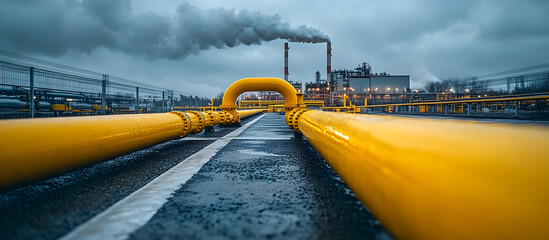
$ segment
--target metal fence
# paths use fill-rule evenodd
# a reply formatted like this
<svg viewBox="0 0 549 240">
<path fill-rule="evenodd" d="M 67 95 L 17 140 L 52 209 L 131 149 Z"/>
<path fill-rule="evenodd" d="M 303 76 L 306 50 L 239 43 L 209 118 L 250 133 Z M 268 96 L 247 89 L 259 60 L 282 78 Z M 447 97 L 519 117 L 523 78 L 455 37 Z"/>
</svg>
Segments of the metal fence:
<svg viewBox="0 0 549 240">
<path fill-rule="evenodd" d="M 0 118 L 15 118 L 104 114 L 129 113 L 162 112 L 170 111 L 176 106 L 188 107 L 203 106 L 209 104 L 209 99 L 196 96 L 180 91 L 158 87 L 100 73 L 93 72 L 0 51 Z"/>
</svg>

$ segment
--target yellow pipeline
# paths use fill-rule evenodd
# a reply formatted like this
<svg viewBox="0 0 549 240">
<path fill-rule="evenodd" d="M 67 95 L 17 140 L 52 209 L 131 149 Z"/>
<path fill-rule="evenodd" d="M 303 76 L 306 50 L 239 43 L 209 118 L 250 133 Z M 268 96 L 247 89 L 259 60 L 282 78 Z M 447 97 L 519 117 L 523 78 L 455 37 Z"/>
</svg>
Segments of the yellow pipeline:
<svg viewBox="0 0 549 240">
<path fill-rule="evenodd" d="M 0 120 L 0 189 L 5 188 L 50 176 L 95 163 L 173 139 L 180 138 L 192 133 L 198 133 L 208 126 L 212 126 L 220 123 L 227 124 L 234 123 L 236 117 L 228 112 L 206 112 L 188 111 L 184 113 L 175 111 L 170 113 L 123 115 L 53 118 L 6 120 Z M 258 111 L 235 111 L 244 118 Z"/>
<path fill-rule="evenodd" d="M 238 112 L 241 118 L 243 118 L 254 115 L 260 113 L 264 112 L 266 110 L 261 109 L 258 109 L 254 110 L 239 110 Z"/>
<path fill-rule="evenodd" d="M 297 92 L 293 86 L 287 82 L 281 79 L 277 78 L 245 78 L 237 81 L 230 85 L 225 92 L 222 101 L 222 105 L 219 107 L 223 110 L 233 110 L 237 108 L 236 101 L 239 95 L 245 92 L 254 91 L 274 91 L 278 92 L 284 96 L 285 100 L 285 108 L 289 109 L 292 108 L 297 107 Z"/>
<path fill-rule="evenodd" d="M 388 116 L 372 116 L 332 113 L 317 111 L 305 111 L 298 120 L 299 129 L 365 205 L 396 238 L 404 239 L 549 239 L 549 148 L 549 128 L 534 126 L 470 122 L 450 120 L 418 119 Z"/>
<path fill-rule="evenodd" d="M 101 161 L 106 159 L 176 138 L 183 134 L 183 122 L 180 116 L 170 113 L 152 114 L 78 117 L 10 120 L 0 120 L 0 132 L 2 136 L 0 140 L 0 188 L 9 186 L 18 183 L 32 180 Z"/>
</svg>

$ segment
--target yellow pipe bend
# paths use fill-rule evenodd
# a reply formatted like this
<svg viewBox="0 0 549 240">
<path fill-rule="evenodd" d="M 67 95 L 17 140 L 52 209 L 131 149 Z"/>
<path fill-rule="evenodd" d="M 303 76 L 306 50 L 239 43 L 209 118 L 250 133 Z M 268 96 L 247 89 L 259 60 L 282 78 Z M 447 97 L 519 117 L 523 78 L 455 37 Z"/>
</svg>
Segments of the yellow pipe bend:
<svg viewBox="0 0 549 240">
<path fill-rule="evenodd" d="M 419 119 L 389 116 L 354 115 L 310 110 L 302 113 L 298 120 L 299 129 L 308 140 L 353 191 L 364 204 L 397 239 L 546 239 L 549 235 L 549 156 L 548 151 L 549 127 L 486 123 L 452 120 Z"/>
<path fill-rule="evenodd" d="M 254 91 L 274 91 L 278 92 L 284 96 L 285 100 L 285 108 L 289 109 L 292 108 L 297 107 L 297 92 L 293 86 L 287 82 L 281 79 L 277 78 L 267 77 L 261 78 L 244 78 L 237 81 L 230 85 L 225 92 L 222 101 L 222 105 L 219 107 L 223 110 L 234 110 L 237 108 L 236 101 L 239 95 L 245 92 Z"/>
</svg>

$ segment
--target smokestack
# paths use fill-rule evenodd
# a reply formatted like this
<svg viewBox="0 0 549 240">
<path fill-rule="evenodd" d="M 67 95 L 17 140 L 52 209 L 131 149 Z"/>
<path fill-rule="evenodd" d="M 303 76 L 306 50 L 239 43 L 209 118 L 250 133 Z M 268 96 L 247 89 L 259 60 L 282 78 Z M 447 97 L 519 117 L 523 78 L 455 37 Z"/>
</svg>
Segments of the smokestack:
<svg viewBox="0 0 549 240">
<path fill-rule="evenodd" d="M 331 50 L 331 42 L 327 42 L 327 82 L 329 83 L 331 80 L 331 55 L 332 57 Z"/>
<path fill-rule="evenodd" d="M 289 80 L 288 63 L 288 52 L 289 48 L 288 43 L 287 41 L 284 45 L 284 55 L 285 53 L 284 62 L 284 80 L 288 81 Z"/>
</svg>

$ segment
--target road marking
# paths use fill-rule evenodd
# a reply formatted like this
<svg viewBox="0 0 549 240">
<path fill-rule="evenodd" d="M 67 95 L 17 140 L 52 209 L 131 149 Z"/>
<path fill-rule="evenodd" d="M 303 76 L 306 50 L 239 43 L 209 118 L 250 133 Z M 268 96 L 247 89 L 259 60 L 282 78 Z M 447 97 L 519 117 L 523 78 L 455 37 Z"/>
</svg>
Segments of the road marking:
<svg viewBox="0 0 549 240">
<path fill-rule="evenodd" d="M 238 137 L 234 139 L 237 140 L 295 140 L 291 138 L 293 137 L 282 138 L 280 137 Z"/>
<path fill-rule="evenodd" d="M 81 240 L 127 239 L 131 233 L 147 223 L 167 201 L 169 197 L 192 177 L 206 163 L 222 148 L 265 115 L 264 114 L 246 124 L 209 145 L 203 149 L 189 157 L 163 174 L 159 176 L 144 186 L 86 222 L 76 228 L 60 239 L 66 240 L 76 239 Z"/>
<path fill-rule="evenodd" d="M 220 137 L 186 137 L 181 139 L 183 141 L 210 141 L 214 140 L 213 141 L 221 139 Z"/>
</svg>

